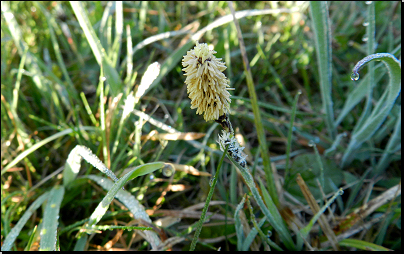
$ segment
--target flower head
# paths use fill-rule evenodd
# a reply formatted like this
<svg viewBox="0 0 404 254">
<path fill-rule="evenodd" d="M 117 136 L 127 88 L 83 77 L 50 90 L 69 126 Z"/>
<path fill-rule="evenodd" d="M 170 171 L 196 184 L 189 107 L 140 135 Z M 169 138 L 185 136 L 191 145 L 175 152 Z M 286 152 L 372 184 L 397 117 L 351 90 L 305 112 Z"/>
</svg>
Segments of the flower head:
<svg viewBox="0 0 404 254">
<path fill-rule="evenodd" d="M 229 90 L 229 81 L 226 77 L 223 72 L 226 68 L 225 63 L 221 61 L 221 58 L 216 58 L 213 54 L 217 53 L 215 50 L 209 50 L 207 43 L 200 43 L 196 42 L 196 46 L 183 57 L 182 64 L 184 68 L 181 70 L 185 71 L 187 88 L 187 92 L 191 101 L 191 109 L 197 108 L 196 114 L 204 114 L 205 121 L 216 120 L 230 109 L 229 103 L 231 102 Z"/>
</svg>

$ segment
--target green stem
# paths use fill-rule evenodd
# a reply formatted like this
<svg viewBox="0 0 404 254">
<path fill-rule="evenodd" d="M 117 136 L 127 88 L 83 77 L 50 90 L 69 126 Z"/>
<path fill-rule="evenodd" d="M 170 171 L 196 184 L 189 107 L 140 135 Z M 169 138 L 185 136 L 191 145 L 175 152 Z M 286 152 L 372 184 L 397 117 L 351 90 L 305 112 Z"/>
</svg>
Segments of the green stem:
<svg viewBox="0 0 404 254">
<path fill-rule="evenodd" d="M 205 220 L 205 218 L 209 204 L 213 195 L 214 189 L 217 182 L 217 180 L 219 176 L 219 172 L 223 162 L 225 154 L 226 154 L 224 151 L 218 166 L 214 177 L 212 183 L 208 196 L 199 221 L 195 232 L 194 237 L 191 244 L 190 251 L 194 251 L 195 249 L 196 244 L 198 240 L 199 235 L 201 231 L 203 223 Z M 227 144 L 226 149 L 227 151 L 228 146 Z"/>
<path fill-rule="evenodd" d="M 280 204 L 279 203 L 278 195 L 276 189 L 274 177 L 271 168 L 270 161 L 270 157 L 267 146 L 265 134 L 263 129 L 262 122 L 258 105 L 257 94 L 256 96 L 255 88 L 249 63 L 246 52 L 244 42 L 242 36 L 241 30 L 238 22 L 235 16 L 235 11 L 233 5 L 229 0 L 228 5 L 233 15 L 233 20 L 238 32 L 238 38 L 240 46 L 240 50 L 243 58 L 243 63 L 246 75 L 247 80 L 247 84 L 254 116 L 254 120 L 257 132 L 258 139 L 260 147 L 261 154 L 263 161 L 263 165 L 269 192 L 276 205 Z"/>
</svg>

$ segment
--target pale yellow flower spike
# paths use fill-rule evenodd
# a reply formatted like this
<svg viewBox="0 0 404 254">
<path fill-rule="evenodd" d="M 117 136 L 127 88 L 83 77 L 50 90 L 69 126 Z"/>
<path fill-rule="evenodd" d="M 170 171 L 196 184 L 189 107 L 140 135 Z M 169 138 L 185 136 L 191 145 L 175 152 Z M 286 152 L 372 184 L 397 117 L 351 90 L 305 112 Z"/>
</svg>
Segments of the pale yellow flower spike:
<svg viewBox="0 0 404 254">
<path fill-rule="evenodd" d="M 182 64 L 184 68 L 181 70 L 185 71 L 186 78 L 185 82 L 187 86 L 187 92 L 191 101 L 191 109 L 197 108 L 196 114 L 204 114 L 205 121 L 216 120 L 230 110 L 230 93 L 226 90 L 231 90 L 228 80 L 223 72 L 227 68 L 221 58 L 216 58 L 213 54 L 217 53 L 215 50 L 209 50 L 207 43 L 200 43 L 196 42 L 196 46 L 183 57 Z"/>
</svg>

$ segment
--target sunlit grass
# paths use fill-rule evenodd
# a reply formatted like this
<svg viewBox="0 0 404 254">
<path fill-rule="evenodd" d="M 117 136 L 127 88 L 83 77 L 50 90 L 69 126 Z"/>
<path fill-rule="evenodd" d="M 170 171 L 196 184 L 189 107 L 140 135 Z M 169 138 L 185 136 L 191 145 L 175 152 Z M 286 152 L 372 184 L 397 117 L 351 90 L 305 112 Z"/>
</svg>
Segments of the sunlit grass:
<svg viewBox="0 0 404 254">
<path fill-rule="evenodd" d="M 374 62 L 359 71 L 359 81 L 351 81 L 352 69 L 358 61 L 373 53 L 388 53 L 401 60 L 401 4 L 397 2 L 328 2 L 328 15 L 321 14 L 307 2 L 233 2 L 246 50 L 240 47 L 237 30 L 227 2 L 79 2 L 6 2 L 2 1 L 1 104 L 1 174 L 2 206 L 1 235 L 2 249 L 21 250 L 57 247 L 61 250 L 189 250 L 196 226 L 211 187 L 211 179 L 221 165 L 206 216 L 195 250 L 245 250 L 290 249 L 304 250 L 335 249 L 350 250 L 368 248 L 378 250 L 401 249 L 401 96 L 401 79 L 394 78 L 382 62 Z M 238 142 L 245 148 L 249 173 L 228 158 L 221 160 L 223 154 L 216 141 L 222 128 L 216 122 L 207 122 L 191 108 L 184 81 L 181 59 L 195 44 L 196 40 L 213 46 L 217 57 L 226 63 L 225 75 L 229 78 L 231 90 L 230 118 Z M 71 152 L 77 145 L 86 146 L 119 180 L 138 166 L 161 162 L 170 163 L 176 172 L 164 168 L 128 181 L 112 202 L 104 200 L 114 184 L 90 164 L 82 162 L 78 177 L 70 179 L 65 187 L 65 166 Z M 329 199 L 335 200 L 324 214 L 319 225 L 309 223 L 318 212 L 310 208 L 306 192 L 310 193 L 321 209 Z M 88 220 L 106 202 L 108 207 L 96 226 L 89 231 Z M 385 117 L 380 117 L 380 125 L 365 126 L 383 110 Z M 319 31 L 329 31 L 331 38 L 318 43 Z M 152 73 L 146 71 L 156 61 L 160 69 Z M 246 192 L 252 207 L 242 206 Z M 323 225 L 336 235 L 331 241 L 329 232 L 324 233 Z M 17 231 L 15 242 L 5 241 Z M 307 187 L 296 183 L 299 174 Z M 147 87 L 140 82 L 151 77 Z M 345 194 L 336 197 L 340 187 Z M 247 60 L 251 75 L 244 68 Z M 153 229 L 140 232 L 136 227 Z M 268 210 L 273 218 L 264 217 Z M 328 22 L 315 22 L 328 17 Z M 390 103 L 385 111 L 384 100 Z"/>
</svg>

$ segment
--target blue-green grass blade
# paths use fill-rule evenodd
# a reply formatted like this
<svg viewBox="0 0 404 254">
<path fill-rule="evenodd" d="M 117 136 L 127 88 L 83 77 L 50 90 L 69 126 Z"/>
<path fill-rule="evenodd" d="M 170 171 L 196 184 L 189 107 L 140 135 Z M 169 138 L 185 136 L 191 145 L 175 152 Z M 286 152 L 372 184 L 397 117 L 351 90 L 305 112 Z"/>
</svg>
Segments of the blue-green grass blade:
<svg viewBox="0 0 404 254">
<path fill-rule="evenodd" d="M 44 211 L 44 215 L 42 227 L 40 231 L 40 235 L 41 237 L 39 250 L 48 251 L 52 251 L 56 250 L 57 233 L 57 229 L 59 222 L 59 216 L 60 206 L 64 196 L 65 188 L 62 186 L 57 185 L 50 191 L 49 198 Z"/>
<path fill-rule="evenodd" d="M 320 86 L 323 108 L 324 112 L 326 112 L 325 121 L 329 135 L 333 139 L 335 136 L 333 105 L 333 103 L 331 95 L 332 91 L 331 87 L 332 67 L 331 63 L 332 59 L 331 38 L 331 26 L 328 14 L 328 4 L 324 1 L 310 1 L 310 13 L 313 23 L 317 60 L 320 77 Z"/>
</svg>

